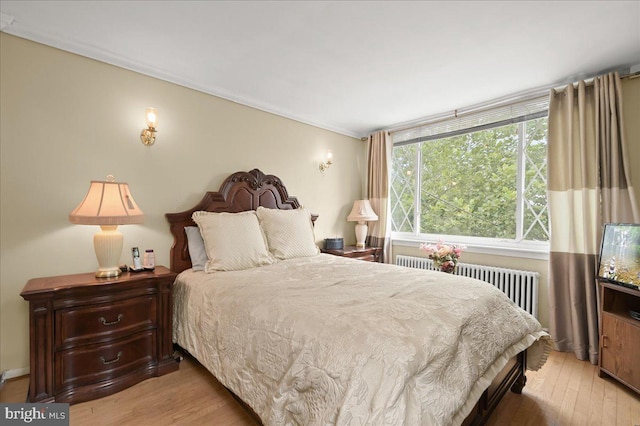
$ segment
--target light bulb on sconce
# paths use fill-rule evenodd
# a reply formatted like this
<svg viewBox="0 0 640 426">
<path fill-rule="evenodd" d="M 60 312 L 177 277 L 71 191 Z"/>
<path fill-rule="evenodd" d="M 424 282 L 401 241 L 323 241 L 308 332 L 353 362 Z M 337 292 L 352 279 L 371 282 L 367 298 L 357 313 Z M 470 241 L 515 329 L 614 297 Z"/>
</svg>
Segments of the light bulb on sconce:
<svg viewBox="0 0 640 426">
<path fill-rule="evenodd" d="M 333 155 L 331 151 L 328 151 L 326 157 L 326 161 L 320 163 L 319 168 L 320 171 L 323 172 L 327 169 L 332 165 L 332 161 Z"/>
<path fill-rule="evenodd" d="M 150 107 L 146 109 L 145 115 L 146 121 L 148 128 L 142 130 L 140 137 L 143 144 L 149 146 L 155 144 L 155 137 L 157 122 L 157 110 Z"/>
</svg>

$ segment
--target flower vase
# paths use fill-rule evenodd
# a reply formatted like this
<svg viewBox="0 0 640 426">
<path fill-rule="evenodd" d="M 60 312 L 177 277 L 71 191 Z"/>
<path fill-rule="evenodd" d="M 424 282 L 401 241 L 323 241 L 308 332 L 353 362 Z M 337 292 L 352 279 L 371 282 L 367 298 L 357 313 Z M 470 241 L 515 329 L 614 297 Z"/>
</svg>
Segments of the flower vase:
<svg viewBox="0 0 640 426">
<path fill-rule="evenodd" d="M 455 270 L 457 263 L 450 260 L 446 260 L 442 262 L 440 262 L 434 261 L 435 266 L 441 271 L 447 273 L 453 274 Z"/>
<path fill-rule="evenodd" d="M 430 259 L 432 259 L 436 268 L 443 272 L 453 274 L 457 265 L 457 262 L 463 250 L 467 246 L 454 244 L 447 244 L 440 242 L 437 244 L 421 244 L 420 249 L 425 251 Z"/>
</svg>

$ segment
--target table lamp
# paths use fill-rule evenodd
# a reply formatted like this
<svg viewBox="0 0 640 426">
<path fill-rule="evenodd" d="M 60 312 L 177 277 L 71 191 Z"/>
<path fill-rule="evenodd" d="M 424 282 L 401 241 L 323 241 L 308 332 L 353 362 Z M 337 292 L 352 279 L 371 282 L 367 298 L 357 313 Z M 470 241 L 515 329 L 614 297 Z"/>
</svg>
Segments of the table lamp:
<svg viewBox="0 0 640 426">
<path fill-rule="evenodd" d="M 109 175 L 106 181 L 91 181 L 89 189 L 83 200 L 69 215 L 70 222 L 75 224 L 92 225 L 99 225 L 102 229 L 94 235 L 94 248 L 99 266 L 96 277 L 118 277 L 121 273 L 118 264 L 122 250 L 123 236 L 117 229 L 118 225 L 143 223 L 144 213 L 139 209 L 130 193 L 128 183 L 115 182 L 113 176 Z"/>
<path fill-rule="evenodd" d="M 378 217 L 372 208 L 369 200 L 356 200 L 350 213 L 347 218 L 348 221 L 354 221 L 358 222 L 355 227 L 356 239 L 356 248 L 364 248 L 368 227 L 366 223 L 368 221 L 377 221 Z"/>
</svg>

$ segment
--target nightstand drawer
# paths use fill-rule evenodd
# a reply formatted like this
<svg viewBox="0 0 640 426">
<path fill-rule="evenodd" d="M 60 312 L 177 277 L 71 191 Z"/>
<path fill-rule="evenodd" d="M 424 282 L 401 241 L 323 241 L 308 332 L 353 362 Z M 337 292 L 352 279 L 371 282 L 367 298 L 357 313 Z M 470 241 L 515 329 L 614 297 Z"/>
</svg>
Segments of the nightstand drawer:
<svg viewBox="0 0 640 426">
<path fill-rule="evenodd" d="M 55 312 L 56 348 L 59 349 L 85 343 L 96 343 L 153 327 L 157 325 L 157 305 L 155 295 L 144 296 L 121 300 L 112 303 L 59 310 Z"/>
<path fill-rule="evenodd" d="M 135 334 L 127 338 L 107 344 L 82 346 L 56 353 L 56 375 L 55 385 L 56 389 L 62 389 L 67 386 L 79 386 L 85 384 L 94 384 L 102 380 L 109 379 L 123 375 L 138 368 L 143 367 L 153 361 L 156 345 L 156 330 L 150 330 Z"/>
</svg>

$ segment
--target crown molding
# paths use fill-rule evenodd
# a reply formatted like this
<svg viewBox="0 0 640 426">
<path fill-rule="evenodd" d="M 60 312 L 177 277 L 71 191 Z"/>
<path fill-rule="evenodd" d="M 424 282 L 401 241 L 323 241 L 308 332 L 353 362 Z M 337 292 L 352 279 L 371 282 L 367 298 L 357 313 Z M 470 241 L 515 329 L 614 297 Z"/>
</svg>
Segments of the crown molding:
<svg viewBox="0 0 640 426">
<path fill-rule="evenodd" d="M 0 31 L 2 31 L 9 26 L 13 24 L 14 20 L 15 20 L 13 16 L 8 14 L 2 13 L 0 11 Z"/>
<path fill-rule="evenodd" d="M 236 95 L 218 87 L 210 87 L 185 79 L 166 70 L 161 69 L 92 45 L 63 38 L 21 25 L 9 15 L 2 14 L 3 32 L 19 37 L 102 62 L 175 84 L 236 103 L 312 126 L 350 137 L 359 139 L 362 135 L 350 130 L 334 126 L 327 123 L 311 120 L 284 111 L 274 105 L 262 103 L 250 98 Z M 7 24 L 5 25 L 5 15 Z"/>
</svg>

